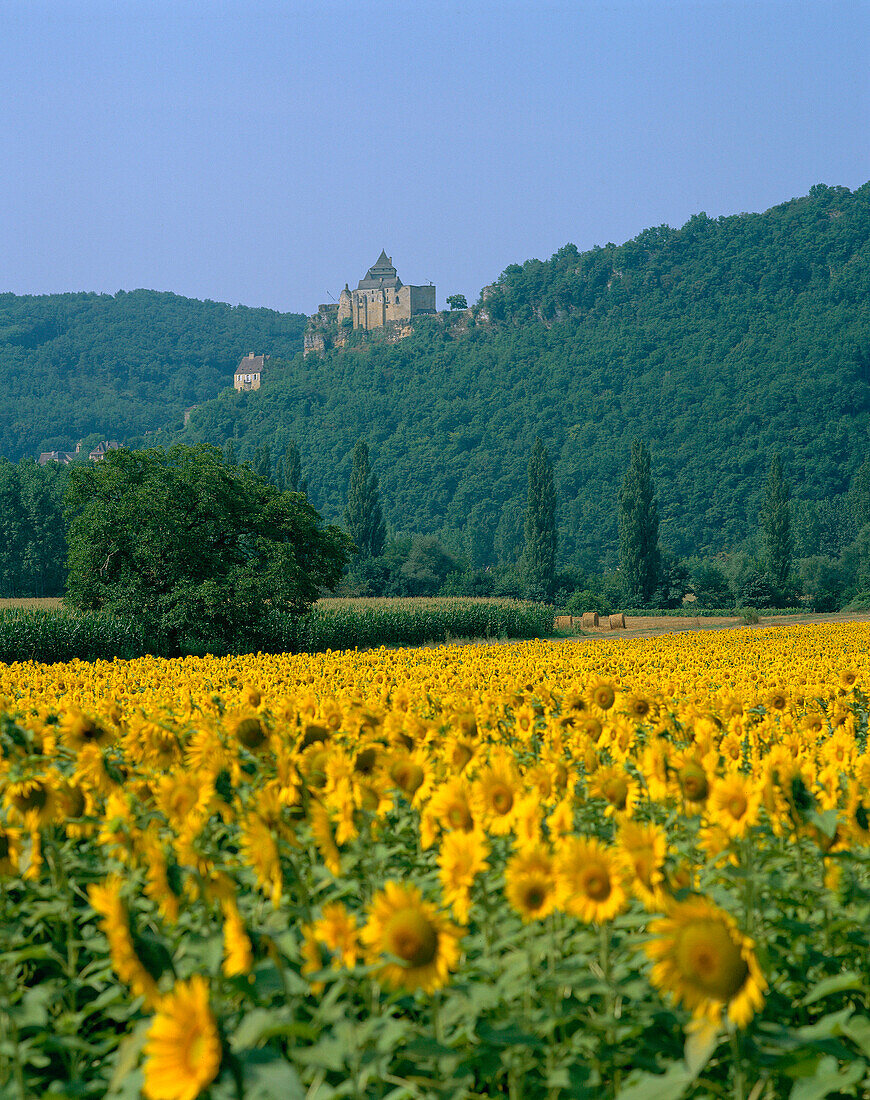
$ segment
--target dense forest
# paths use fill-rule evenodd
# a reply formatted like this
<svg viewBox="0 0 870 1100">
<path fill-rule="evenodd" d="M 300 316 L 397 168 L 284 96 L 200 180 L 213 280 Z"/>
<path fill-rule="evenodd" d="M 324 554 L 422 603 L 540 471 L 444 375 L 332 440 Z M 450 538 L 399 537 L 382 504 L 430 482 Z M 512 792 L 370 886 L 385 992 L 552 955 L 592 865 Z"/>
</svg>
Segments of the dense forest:
<svg viewBox="0 0 870 1100">
<path fill-rule="evenodd" d="M 89 293 L 36 296 L 0 295 L 0 455 L 13 460 L 51 450 L 71 450 L 79 439 L 115 439 L 129 443 L 153 430 L 182 424 L 184 409 L 216 395 L 232 383 L 232 374 L 241 356 L 250 351 L 292 356 L 301 348 L 304 316 L 189 299 L 169 293 L 138 290 L 113 296 Z"/>
<path fill-rule="evenodd" d="M 777 455 L 790 493 L 794 557 L 800 560 L 803 591 L 849 592 L 870 585 L 870 449 L 870 189 L 817 186 L 807 195 L 764 212 L 711 219 L 699 213 L 680 229 L 650 228 L 630 242 L 580 252 L 569 244 L 548 260 L 509 266 L 472 308 L 418 319 L 411 337 L 391 342 L 389 333 L 353 334 L 345 348 L 303 358 L 299 350 L 304 317 L 143 291 L 115 295 L 75 294 L 29 298 L 0 294 L 0 344 L 5 368 L 0 386 L 0 455 L 23 460 L 0 470 L 0 519 L 8 529 L 0 572 L 5 593 L 58 591 L 63 567 L 49 570 L 30 533 L 41 514 L 45 533 L 61 533 L 63 472 L 37 474 L 31 459 L 40 450 L 72 448 L 77 439 L 115 438 L 130 445 L 211 442 L 283 487 L 302 487 L 329 522 L 343 522 L 354 448 L 366 439 L 386 523 L 388 572 L 410 591 L 430 591 L 453 570 L 500 572 L 517 564 L 524 548 L 528 460 L 539 437 L 553 464 L 558 532 L 557 567 L 575 578 L 608 572 L 617 565 L 619 494 L 633 439 L 648 445 L 666 562 L 715 563 L 731 556 L 731 596 L 744 597 L 753 562 L 762 556 L 759 519 L 770 464 Z M 238 394 L 229 387 L 234 364 L 249 349 L 273 355 L 261 390 Z M 184 429 L 183 409 L 198 404 Z"/>
<path fill-rule="evenodd" d="M 418 320 L 414 335 L 397 343 L 355 334 L 348 347 L 319 356 L 297 356 L 271 372 L 260 392 L 226 393 L 196 409 L 182 441 L 233 442 L 240 459 L 252 459 L 264 443 L 277 456 L 291 439 L 299 446 L 311 500 L 331 521 L 340 518 L 345 502 L 353 447 L 360 437 L 368 440 L 388 525 L 393 533 L 436 535 L 474 568 L 516 561 L 522 548 L 527 460 L 538 435 L 555 460 L 561 564 L 590 570 L 615 563 L 617 550 L 616 500 L 633 437 L 649 443 L 665 547 L 684 557 L 754 549 L 761 496 L 770 457 L 779 452 L 802 522 L 800 537 L 807 555 L 822 551 L 812 541 L 839 508 L 870 446 L 870 183 L 857 190 L 817 185 L 808 195 L 760 213 L 714 219 L 699 213 L 680 229 L 653 227 L 622 246 L 609 245 L 581 253 L 570 244 L 546 260 L 510 266 L 469 312 Z"/>
</svg>

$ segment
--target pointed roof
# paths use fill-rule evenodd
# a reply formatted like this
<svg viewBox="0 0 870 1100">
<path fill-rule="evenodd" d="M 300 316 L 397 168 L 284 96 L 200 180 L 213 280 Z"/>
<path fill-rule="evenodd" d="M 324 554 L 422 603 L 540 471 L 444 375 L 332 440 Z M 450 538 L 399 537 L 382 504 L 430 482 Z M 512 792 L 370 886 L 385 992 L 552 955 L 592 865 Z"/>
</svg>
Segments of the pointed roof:
<svg viewBox="0 0 870 1100">
<path fill-rule="evenodd" d="M 359 283 L 357 289 L 399 288 L 403 285 L 397 275 L 396 270 L 392 263 L 391 258 L 387 256 L 383 248 L 377 260 L 368 271 L 366 275 Z"/>
</svg>

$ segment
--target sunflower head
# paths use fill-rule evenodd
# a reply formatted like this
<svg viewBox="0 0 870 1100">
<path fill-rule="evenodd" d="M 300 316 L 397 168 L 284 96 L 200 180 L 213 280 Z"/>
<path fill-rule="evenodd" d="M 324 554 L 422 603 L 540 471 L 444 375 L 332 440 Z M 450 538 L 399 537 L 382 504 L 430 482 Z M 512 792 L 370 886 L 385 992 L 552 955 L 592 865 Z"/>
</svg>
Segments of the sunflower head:
<svg viewBox="0 0 870 1100">
<path fill-rule="evenodd" d="M 650 929 L 656 938 L 645 945 L 646 953 L 654 962 L 650 980 L 658 989 L 668 992 L 695 1014 L 718 1022 L 724 1014 L 737 1026 L 744 1028 L 762 1003 L 766 984 L 755 958 L 752 942 L 740 933 L 731 917 L 705 898 L 693 898 L 682 902 L 673 903 L 667 916 L 651 924 Z"/>
<path fill-rule="evenodd" d="M 240 718 L 233 727 L 232 732 L 237 741 L 245 748 L 251 751 L 255 751 L 261 748 L 267 740 L 268 736 L 259 718 L 252 716 Z"/>
<path fill-rule="evenodd" d="M 450 969 L 456 966 L 459 955 L 458 941 L 462 933 L 438 913 L 433 905 L 424 901 L 418 887 L 390 882 L 373 899 L 362 935 L 371 961 L 376 962 L 385 956 L 389 959 L 380 972 L 381 980 L 390 987 L 411 991 L 419 989 L 429 993 L 447 983 Z"/>
<path fill-rule="evenodd" d="M 216 1022 L 209 1006 L 209 988 L 205 978 L 195 975 L 189 982 L 178 982 L 173 991 L 163 998 L 149 1030 L 145 1047 L 144 1094 L 149 1100 L 194 1100 L 217 1076 L 221 1059 L 221 1046 Z"/>
</svg>

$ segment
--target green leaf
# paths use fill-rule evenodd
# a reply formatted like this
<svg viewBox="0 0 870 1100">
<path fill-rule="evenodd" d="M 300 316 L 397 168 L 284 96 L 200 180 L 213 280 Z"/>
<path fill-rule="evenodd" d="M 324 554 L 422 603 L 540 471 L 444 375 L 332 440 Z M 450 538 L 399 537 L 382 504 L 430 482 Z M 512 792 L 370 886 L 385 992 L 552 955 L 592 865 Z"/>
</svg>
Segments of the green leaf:
<svg viewBox="0 0 870 1100">
<path fill-rule="evenodd" d="M 109 1084 L 105 1100 L 132 1100 L 140 1096 L 143 1079 L 141 1072 L 136 1069 L 146 1040 L 148 1030 L 151 1024 L 151 1019 L 145 1019 L 138 1022 L 132 1033 L 121 1042 L 116 1056 L 115 1065 Z"/>
<path fill-rule="evenodd" d="M 240 1060 L 243 1075 L 245 1100 L 305 1100 L 306 1092 L 297 1072 L 286 1060 L 269 1052 L 257 1051 L 245 1054 Z"/>
<path fill-rule="evenodd" d="M 623 1087 L 617 1095 L 616 1100 L 677 1100 L 684 1095 L 694 1079 L 692 1074 L 683 1062 L 671 1064 L 663 1075 L 643 1073 L 635 1073 L 630 1076 Z"/>
<path fill-rule="evenodd" d="M 854 1017 L 846 1022 L 841 1029 L 844 1036 L 856 1044 L 864 1054 L 870 1057 L 870 1019 L 863 1017 Z"/>
<path fill-rule="evenodd" d="M 807 1006 L 833 994 L 843 992 L 847 990 L 864 990 L 864 981 L 862 975 L 856 972 L 848 971 L 819 981 L 801 1002 L 802 1006 Z"/>
<path fill-rule="evenodd" d="M 684 1056 L 687 1067 L 692 1077 L 697 1077 L 707 1063 L 723 1037 L 719 1025 L 703 1018 L 691 1021 L 686 1030 L 687 1035 L 684 1050 Z"/>
<path fill-rule="evenodd" d="M 789 1100 L 823 1100 L 832 1093 L 846 1093 L 864 1077 L 867 1069 L 866 1063 L 862 1060 L 845 1067 L 841 1071 L 834 1057 L 827 1056 L 820 1059 L 814 1076 L 796 1081 L 789 1095 Z"/>
</svg>

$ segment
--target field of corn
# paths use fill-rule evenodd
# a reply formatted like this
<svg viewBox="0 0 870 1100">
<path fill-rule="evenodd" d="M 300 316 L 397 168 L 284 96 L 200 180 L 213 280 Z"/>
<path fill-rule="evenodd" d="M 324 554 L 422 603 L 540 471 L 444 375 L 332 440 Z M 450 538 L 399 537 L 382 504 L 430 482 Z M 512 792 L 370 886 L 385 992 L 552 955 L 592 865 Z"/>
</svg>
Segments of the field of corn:
<svg viewBox="0 0 870 1100">
<path fill-rule="evenodd" d="M 322 600 L 306 615 L 273 614 L 265 632 L 256 638 L 240 639 L 233 651 L 310 652 L 388 645 L 416 645 L 462 638 L 532 638 L 550 636 L 553 631 L 553 609 L 544 605 L 504 599 L 443 598 L 439 599 Z M 0 661 L 36 660 L 47 664 L 75 659 L 92 660 L 169 654 L 161 653 L 160 639 L 150 637 L 140 621 L 121 618 L 101 612 L 81 612 L 54 606 L 0 606 Z M 227 649 L 198 639 L 197 651 L 216 653 Z"/>
<path fill-rule="evenodd" d="M 329 1100 L 334 1097 L 676 1100 L 680 1097 L 811 1100 L 870 1096 L 870 759 L 867 749 L 869 626 L 841 623 L 631 639 L 314 654 L 0 665 L 0 1096 L 174 1100 Z"/>
</svg>

